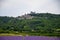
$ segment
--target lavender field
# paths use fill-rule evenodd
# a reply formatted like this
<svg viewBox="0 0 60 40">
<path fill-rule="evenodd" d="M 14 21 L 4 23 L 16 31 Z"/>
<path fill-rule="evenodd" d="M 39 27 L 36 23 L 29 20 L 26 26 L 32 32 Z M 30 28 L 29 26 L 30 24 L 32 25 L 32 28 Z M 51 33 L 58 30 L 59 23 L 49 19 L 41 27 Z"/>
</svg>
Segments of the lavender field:
<svg viewBox="0 0 60 40">
<path fill-rule="evenodd" d="M 0 40 L 60 40 L 60 37 L 52 37 L 40 36 L 0 36 Z"/>
</svg>

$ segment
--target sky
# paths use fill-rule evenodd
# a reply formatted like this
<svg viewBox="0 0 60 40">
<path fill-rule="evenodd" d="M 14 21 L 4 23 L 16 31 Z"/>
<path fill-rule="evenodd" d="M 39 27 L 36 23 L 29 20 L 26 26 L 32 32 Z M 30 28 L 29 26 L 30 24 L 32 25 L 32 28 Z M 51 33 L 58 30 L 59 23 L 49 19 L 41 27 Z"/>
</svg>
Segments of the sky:
<svg viewBox="0 0 60 40">
<path fill-rule="evenodd" d="M 0 16 L 14 16 L 14 17 L 23 15 L 24 14 L 30 13 L 31 11 L 39 13 L 46 13 L 47 12 L 55 14 L 60 14 L 60 0 L 0 0 Z"/>
</svg>

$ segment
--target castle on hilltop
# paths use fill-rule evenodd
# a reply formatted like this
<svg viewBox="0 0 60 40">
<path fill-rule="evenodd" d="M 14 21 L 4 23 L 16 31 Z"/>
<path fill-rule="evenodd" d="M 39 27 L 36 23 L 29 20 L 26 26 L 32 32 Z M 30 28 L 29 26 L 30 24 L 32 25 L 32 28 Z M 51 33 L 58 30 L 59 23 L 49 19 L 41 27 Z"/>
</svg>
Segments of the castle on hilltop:
<svg viewBox="0 0 60 40">
<path fill-rule="evenodd" d="M 16 17 L 19 19 L 32 19 L 34 17 L 28 14 L 26 14 L 24 15 Z"/>
</svg>

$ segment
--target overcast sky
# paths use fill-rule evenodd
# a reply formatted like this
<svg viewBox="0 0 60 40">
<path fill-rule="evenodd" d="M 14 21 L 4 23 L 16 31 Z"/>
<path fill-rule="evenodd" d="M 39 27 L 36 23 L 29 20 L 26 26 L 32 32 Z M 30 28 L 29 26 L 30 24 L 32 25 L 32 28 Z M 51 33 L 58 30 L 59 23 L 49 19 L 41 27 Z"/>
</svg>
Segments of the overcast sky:
<svg viewBox="0 0 60 40">
<path fill-rule="evenodd" d="M 60 1 L 60 0 L 0 0 L 0 16 L 18 16 L 22 15 L 26 13 L 30 13 L 28 12 L 33 11 L 41 13 L 46 13 L 46 12 L 58 14 L 60 13 L 60 3 L 59 5 Z"/>
</svg>

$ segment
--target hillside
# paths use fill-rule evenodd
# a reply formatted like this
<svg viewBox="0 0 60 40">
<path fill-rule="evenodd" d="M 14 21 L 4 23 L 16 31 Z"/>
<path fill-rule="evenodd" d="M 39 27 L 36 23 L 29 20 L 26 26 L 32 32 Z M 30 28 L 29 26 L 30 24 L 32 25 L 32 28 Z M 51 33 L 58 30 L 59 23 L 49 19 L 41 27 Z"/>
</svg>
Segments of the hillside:
<svg viewBox="0 0 60 40">
<path fill-rule="evenodd" d="M 5 33 L 12 33 L 17 34 L 22 33 L 26 33 L 30 35 L 38 35 L 45 34 L 53 36 L 53 35 L 58 36 L 60 36 L 59 33 L 60 35 L 60 13 L 58 16 L 58 14 L 44 13 L 38 13 L 32 12 L 29 14 L 25 14 L 30 16 L 27 16 L 23 15 L 25 16 L 15 17 L 10 17 L 4 16 L 0 16 L 0 34 Z M 20 18 L 20 19 L 19 20 L 19 18 Z M 23 18 L 23 19 L 22 20 L 22 18 Z"/>
</svg>

